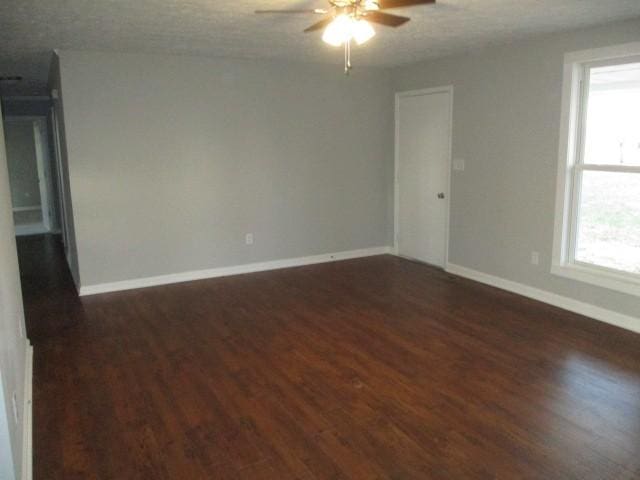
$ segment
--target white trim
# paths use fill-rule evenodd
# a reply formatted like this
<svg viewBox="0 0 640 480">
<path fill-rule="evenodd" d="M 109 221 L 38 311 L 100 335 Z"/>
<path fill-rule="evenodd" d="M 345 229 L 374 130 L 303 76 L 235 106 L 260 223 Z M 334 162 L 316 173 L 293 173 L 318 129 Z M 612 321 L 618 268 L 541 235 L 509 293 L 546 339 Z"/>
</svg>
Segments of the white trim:
<svg viewBox="0 0 640 480">
<path fill-rule="evenodd" d="M 40 234 L 51 233 L 45 227 L 43 223 L 32 223 L 34 224 L 15 225 L 15 236 L 21 236 L 36 235 Z"/>
<path fill-rule="evenodd" d="M 23 416 L 24 420 L 23 425 L 22 476 L 22 480 L 32 480 L 33 474 L 33 422 L 33 398 L 32 394 L 33 374 L 33 347 L 29 344 L 26 349 L 25 375 L 24 396 Z"/>
<path fill-rule="evenodd" d="M 605 61 L 609 63 L 614 60 L 621 61 L 626 58 L 637 57 L 640 53 L 640 41 L 616 46 L 565 53 L 564 62 L 557 174 L 556 197 L 551 273 L 568 278 L 633 295 L 640 295 L 640 281 L 627 274 L 593 266 L 578 264 L 574 259 L 575 238 L 577 213 L 573 210 L 578 208 L 577 189 L 582 171 L 593 170 L 622 171 L 632 173 L 638 172 L 638 166 L 618 166 L 584 165 L 580 162 L 582 139 L 586 101 L 586 89 L 584 85 L 585 68 L 594 63 Z"/>
<path fill-rule="evenodd" d="M 554 237 L 552 253 L 552 260 L 554 264 L 560 264 L 566 261 L 566 251 L 565 247 L 569 241 L 570 208 L 572 195 L 571 186 L 571 176 L 573 164 L 575 160 L 578 111 L 580 100 L 580 86 L 582 70 L 573 63 L 567 62 L 567 58 L 565 54 L 565 60 L 563 78 L 558 161 L 555 214 L 554 221 Z"/>
<path fill-rule="evenodd" d="M 567 64 L 594 62 L 612 59 L 637 56 L 640 51 L 640 42 L 632 42 L 613 46 L 590 49 L 566 53 L 564 57 L 565 66 Z"/>
<path fill-rule="evenodd" d="M 399 179 L 398 175 L 399 157 L 398 142 L 399 144 L 399 99 L 405 97 L 419 96 L 445 92 L 449 94 L 449 140 L 447 166 L 447 180 L 446 205 L 445 234 L 445 248 L 444 267 L 448 264 L 449 252 L 449 246 L 451 199 L 452 142 L 453 130 L 453 109 L 454 85 L 446 85 L 437 87 L 405 91 L 395 93 L 395 106 L 394 110 L 395 114 L 394 127 L 394 218 L 393 253 L 399 255 L 398 235 L 399 231 Z"/>
<path fill-rule="evenodd" d="M 98 284 L 81 286 L 79 290 L 79 295 L 84 296 L 117 291 L 133 289 L 212 278 L 286 268 L 307 265 L 379 255 L 391 253 L 390 247 L 372 247 L 369 248 L 302 257 L 277 260 L 224 267 L 192 271 L 149 277 Z"/>
<path fill-rule="evenodd" d="M 611 165 L 589 164 L 579 164 L 575 166 L 583 171 L 602 171 L 606 172 L 627 173 L 640 173 L 640 165 Z"/>
<path fill-rule="evenodd" d="M 640 281 L 637 274 L 627 274 L 623 272 L 587 264 L 579 263 L 569 263 L 561 265 L 552 264 L 551 268 L 551 272 L 556 275 L 614 290 L 633 295 L 640 296 Z"/>
<path fill-rule="evenodd" d="M 41 210 L 41 205 L 34 205 L 30 206 L 14 207 L 13 206 L 12 210 L 14 213 L 19 212 L 32 211 Z"/>
<path fill-rule="evenodd" d="M 635 332 L 640 334 L 640 318 L 629 316 L 547 291 L 464 267 L 449 262 L 446 268 L 447 272 L 521 295 L 530 298 L 576 313 L 619 327 Z"/>
</svg>

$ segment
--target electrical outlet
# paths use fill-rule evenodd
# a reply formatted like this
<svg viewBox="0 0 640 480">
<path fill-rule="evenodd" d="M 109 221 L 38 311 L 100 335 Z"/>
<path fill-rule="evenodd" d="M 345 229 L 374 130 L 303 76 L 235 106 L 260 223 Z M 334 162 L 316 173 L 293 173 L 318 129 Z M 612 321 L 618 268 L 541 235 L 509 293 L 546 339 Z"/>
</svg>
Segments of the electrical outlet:
<svg viewBox="0 0 640 480">
<path fill-rule="evenodd" d="M 539 260 L 540 260 L 539 256 L 539 252 L 533 251 L 531 253 L 531 264 L 534 265 L 539 265 Z"/>
<path fill-rule="evenodd" d="M 465 169 L 465 160 L 463 159 L 459 159 L 459 158 L 453 160 L 453 170 L 456 171 L 464 171 Z"/>
<path fill-rule="evenodd" d="M 252 233 L 248 233 L 245 237 L 245 244 L 248 245 L 253 245 L 254 241 L 254 237 Z"/>
<path fill-rule="evenodd" d="M 15 392 L 14 391 L 12 398 L 12 403 L 14 418 L 16 425 L 20 424 L 19 423 L 19 418 L 17 404 L 17 397 Z"/>
</svg>

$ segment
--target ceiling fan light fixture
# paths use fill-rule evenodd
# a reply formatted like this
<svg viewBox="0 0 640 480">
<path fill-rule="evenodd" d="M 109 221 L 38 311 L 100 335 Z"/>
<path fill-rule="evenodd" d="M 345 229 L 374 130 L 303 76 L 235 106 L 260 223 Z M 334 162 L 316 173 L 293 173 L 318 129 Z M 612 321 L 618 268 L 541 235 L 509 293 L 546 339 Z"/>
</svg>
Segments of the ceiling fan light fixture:
<svg viewBox="0 0 640 480">
<path fill-rule="evenodd" d="M 357 19 L 351 16 L 344 14 L 340 14 L 325 28 L 322 38 L 324 42 L 335 47 L 339 47 L 353 39 L 360 45 L 371 39 L 375 35 L 375 31 L 368 21 L 361 19 Z"/>
<path fill-rule="evenodd" d="M 353 37 L 357 43 L 359 45 L 363 44 L 375 36 L 376 33 L 370 23 L 362 19 L 358 19 L 353 22 L 353 27 L 352 31 Z"/>
<path fill-rule="evenodd" d="M 410 21 L 409 17 L 388 13 L 384 10 L 399 8 L 404 8 L 412 6 L 435 4 L 437 0 L 328 0 L 329 7 L 324 9 L 255 10 L 255 13 L 279 13 L 292 14 L 296 13 L 323 14 L 323 18 L 304 29 L 305 33 L 315 32 L 324 29 L 322 39 L 326 43 L 335 47 L 344 47 L 345 74 L 348 74 L 351 68 L 351 60 L 352 40 L 361 46 L 377 34 L 371 24 L 381 25 L 388 27 L 398 27 Z"/>
<path fill-rule="evenodd" d="M 338 47 L 350 40 L 351 36 L 352 22 L 351 18 L 344 14 L 336 16 L 336 18 L 325 28 L 322 38 L 324 42 L 335 47 Z"/>
</svg>

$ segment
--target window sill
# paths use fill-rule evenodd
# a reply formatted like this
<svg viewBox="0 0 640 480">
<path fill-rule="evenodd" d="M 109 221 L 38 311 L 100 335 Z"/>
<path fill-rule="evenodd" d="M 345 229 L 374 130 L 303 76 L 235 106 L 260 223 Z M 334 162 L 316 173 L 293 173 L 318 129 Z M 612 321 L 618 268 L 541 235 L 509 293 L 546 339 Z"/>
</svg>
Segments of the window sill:
<svg viewBox="0 0 640 480">
<path fill-rule="evenodd" d="M 551 268 L 551 273 L 560 276 L 606 288 L 631 295 L 640 296 L 640 277 L 636 279 L 629 275 L 621 274 L 599 268 L 573 264 L 554 264 Z"/>
</svg>

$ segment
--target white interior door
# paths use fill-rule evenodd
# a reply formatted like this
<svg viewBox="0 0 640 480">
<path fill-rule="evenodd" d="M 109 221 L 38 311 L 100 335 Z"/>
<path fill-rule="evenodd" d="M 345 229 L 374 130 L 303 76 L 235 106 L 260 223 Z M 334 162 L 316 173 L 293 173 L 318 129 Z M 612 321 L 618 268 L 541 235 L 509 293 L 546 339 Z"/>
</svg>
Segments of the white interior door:
<svg viewBox="0 0 640 480">
<path fill-rule="evenodd" d="M 452 90 L 448 88 L 416 92 L 400 93 L 396 98 L 396 242 L 399 255 L 419 260 L 430 264 L 445 267 L 447 253 L 451 123 Z"/>
</svg>

